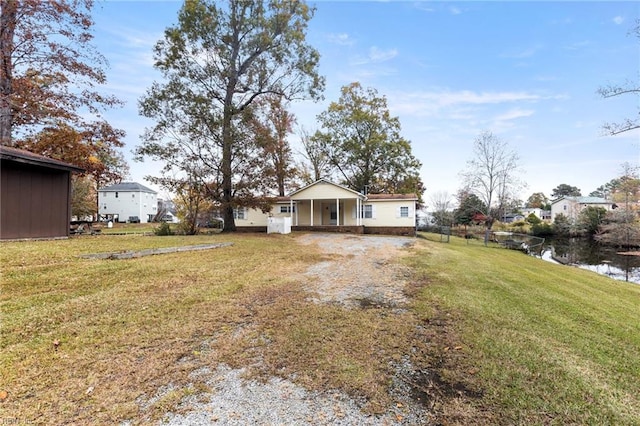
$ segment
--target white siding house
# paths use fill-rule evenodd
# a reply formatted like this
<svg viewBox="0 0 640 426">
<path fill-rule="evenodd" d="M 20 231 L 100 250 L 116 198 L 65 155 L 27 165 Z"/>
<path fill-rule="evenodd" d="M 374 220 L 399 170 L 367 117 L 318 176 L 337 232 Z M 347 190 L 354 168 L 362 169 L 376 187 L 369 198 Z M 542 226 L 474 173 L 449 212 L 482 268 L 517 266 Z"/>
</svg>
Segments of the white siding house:
<svg viewBox="0 0 640 426">
<path fill-rule="evenodd" d="M 341 231 L 359 233 L 382 233 L 415 234 L 417 196 L 413 194 L 371 194 L 367 195 L 333 183 L 325 179 L 321 179 L 285 197 L 278 197 L 268 213 L 264 213 L 260 210 L 243 208 L 234 211 L 235 221 L 237 229 L 248 228 L 262 228 L 267 226 L 268 217 L 290 217 L 293 229 L 306 230 Z"/>
<path fill-rule="evenodd" d="M 576 220 L 583 209 L 587 207 L 601 207 L 608 211 L 613 209 L 614 203 L 603 198 L 597 197 L 562 197 L 553 201 L 552 200 L 551 219 L 554 222 L 557 215 L 562 214 L 570 220 Z"/>
<path fill-rule="evenodd" d="M 117 217 L 118 222 L 127 222 L 136 218 L 142 223 L 147 223 L 153 220 L 157 212 L 158 205 L 157 192 L 138 183 L 132 182 L 124 182 L 99 189 L 98 195 L 98 201 L 100 213 L 103 216 Z"/>
</svg>

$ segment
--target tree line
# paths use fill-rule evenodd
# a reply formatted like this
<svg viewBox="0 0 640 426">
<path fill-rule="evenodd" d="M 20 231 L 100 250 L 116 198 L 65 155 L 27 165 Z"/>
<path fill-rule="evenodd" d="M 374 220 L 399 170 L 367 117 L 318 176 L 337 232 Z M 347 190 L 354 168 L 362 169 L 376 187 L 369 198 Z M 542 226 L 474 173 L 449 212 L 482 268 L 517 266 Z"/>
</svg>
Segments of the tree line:
<svg viewBox="0 0 640 426">
<path fill-rule="evenodd" d="M 153 48 L 154 66 L 162 75 L 139 100 L 139 113 L 154 122 L 141 136 L 142 142 L 135 150 L 135 160 L 154 159 L 164 164 L 159 176 L 145 177 L 175 194 L 183 215 L 193 232 L 199 212 L 215 210 L 224 220 L 225 231 L 235 230 L 234 210 L 243 207 L 268 209 L 273 198 L 324 176 L 357 191 L 423 194 L 425 187 L 420 177 L 421 162 L 412 154 L 411 142 L 403 137 L 399 118 L 390 115 L 385 96 L 356 82 L 342 87 L 339 98 L 317 117 L 318 129 L 299 129 L 303 161 L 297 161 L 289 141 L 297 120 L 289 110 L 292 101 L 303 100 L 322 100 L 326 80 L 319 73 L 320 53 L 306 41 L 307 28 L 316 10 L 301 0 L 266 1 L 260 0 L 185 0 L 175 22 Z M 87 170 L 74 181 L 74 213 L 81 215 L 96 211 L 97 189 L 128 177 L 129 168 L 122 154 L 124 131 L 115 128 L 103 118 L 105 110 L 123 105 L 120 100 L 99 90 L 106 84 L 107 59 L 92 46 L 92 0 L 3 0 L 0 15 L 0 92 L 0 144 L 13 146 L 72 163 Z M 482 213 L 487 230 L 513 205 L 515 194 L 525 185 L 519 178 L 519 155 L 491 131 L 483 131 L 474 142 L 471 157 L 461 175 L 465 184 L 459 195 L 458 222 L 469 219 L 462 212 Z M 640 89 L 633 83 L 603 85 L 599 92 L 603 98 L 640 94 Z M 604 130 L 614 135 L 638 128 L 638 119 L 633 117 L 616 124 L 605 124 Z M 620 181 L 601 191 L 613 191 Z M 640 24 L 632 32 L 640 37 Z M 538 194 L 537 203 L 546 201 Z"/>
</svg>

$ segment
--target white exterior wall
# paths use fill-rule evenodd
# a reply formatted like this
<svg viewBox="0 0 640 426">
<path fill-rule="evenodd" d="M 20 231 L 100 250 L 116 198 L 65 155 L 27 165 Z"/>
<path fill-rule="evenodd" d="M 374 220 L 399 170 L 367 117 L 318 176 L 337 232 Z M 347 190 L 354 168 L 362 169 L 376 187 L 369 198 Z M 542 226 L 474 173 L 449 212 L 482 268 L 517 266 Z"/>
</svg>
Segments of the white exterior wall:
<svg viewBox="0 0 640 426">
<path fill-rule="evenodd" d="M 562 214 L 567 217 L 571 220 L 576 220 L 583 209 L 590 206 L 593 207 L 599 207 L 603 208 L 608 211 L 612 208 L 612 203 L 580 203 L 575 200 L 571 199 L 562 199 L 552 205 L 551 213 L 551 217 L 552 223 L 558 214 Z"/>
<path fill-rule="evenodd" d="M 362 225 L 372 227 L 412 227 L 416 225 L 415 216 L 415 201 L 411 200 L 371 200 L 363 202 L 363 206 L 369 204 L 373 206 L 374 214 L 374 218 L 369 219 L 364 217 Z M 408 211 L 408 217 L 400 217 L 400 207 L 407 207 Z"/>
<path fill-rule="evenodd" d="M 115 192 L 109 191 L 99 191 L 98 200 L 101 215 L 118 215 L 119 221 L 123 222 L 127 221 L 130 216 L 138 216 L 141 223 L 148 223 L 149 215 L 155 216 L 157 212 L 157 195 L 152 193 L 136 191 L 119 191 Z"/>
<path fill-rule="evenodd" d="M 415 200 L 370 200 L 362 203 L 362 205 L 372 205 L 374 218 L 363 218 L 361 224 L 370 227 L 415 227 Z M 268 216 L 277 217 L 289 217 L 290 213 L 280 213 L 280 206 L 290 206 L 289 202 L 274 204 L 270 213 L 264 213 L 258 209 L 245 209 L 245 219 L 234 219 L 237 227 L 260 226 L 268 226 Z M 356 226 L 357 222 L 356 213 L 356 200 L 341 200 L 339 217 L 341 226 Z M 313 222 L 314 226 L 326 226 L 330 225 L 329 207 L 336 201 L 314 200 L 314 215 Z M 297 211 L 293 213 L 292 226 L 310 226 L 311 222 L 310 211 L 310 200 L 304 200 L 294 204 Z M 408 211 L 408 217 L 400 217 L 401 207 L 406 207 Z"/>
</svg>

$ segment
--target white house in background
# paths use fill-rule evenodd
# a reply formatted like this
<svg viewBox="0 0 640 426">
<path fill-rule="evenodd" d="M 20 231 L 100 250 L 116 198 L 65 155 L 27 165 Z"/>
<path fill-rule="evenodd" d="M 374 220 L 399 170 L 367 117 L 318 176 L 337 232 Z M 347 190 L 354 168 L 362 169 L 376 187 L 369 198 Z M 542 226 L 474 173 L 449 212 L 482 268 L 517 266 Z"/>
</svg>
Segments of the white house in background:
<svg viewBox="0 0 640 426">
<path fill-rule="evenodd" d="M 615 205 L 614 203 L 603 198 L 597 197 L 562 197 L 551 202 L 551 220 L 554 221 L 558 214 L 562 214 L 571 220 L 576 220 L 583 209 L 587 207 L 601 207 L 608 211 L 613 209 Z"/>
<path fill-rule="evenodd" d="M 157 192 L 138 183 L 132 182 L 124 182 L 99 189 L 98 195 L 98 203 L 101 216 L 117 217 L 117 221 L 121 222 L 138 221 L 141 223 L 148 223 L 156 216 L 158 207 Z"/>
<path fill-rule="evenodd" d="M 532 214 L 532 213 L 540 219 L 543 220 L 550 220 L 551 218 L 551 211 L 547 210 L 544 210 L 540 208 L 536 208 L 522 207 L 520 210 L 525 218 Z"/>
<path fill-rule="evenodd" d="M 291 217 L 292 230 L 308 230 L 344 232 L 416 235 L 416 206 L 418 199 L 415 194 L 363 194 L 325 179 L 321 179 L 294 192 L 288 196 L 276 198 L 270 212 L 264 213 L 258 209 L 241 208 L 234 211 L 235 223 L 238 230 L 266 230 L 269 217 Z"/>
</svg>

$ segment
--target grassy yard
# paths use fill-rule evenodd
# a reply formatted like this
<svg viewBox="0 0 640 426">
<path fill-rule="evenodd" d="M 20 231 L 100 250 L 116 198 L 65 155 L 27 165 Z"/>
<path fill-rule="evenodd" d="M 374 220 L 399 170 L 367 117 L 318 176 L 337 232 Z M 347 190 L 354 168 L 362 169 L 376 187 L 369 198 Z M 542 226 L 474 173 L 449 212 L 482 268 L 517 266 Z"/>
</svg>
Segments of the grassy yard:
<svg viewBox="0 0 640 426">
<path fill-rule="evenodd" d="M 475 403 L 496 412 L 496 422 L 504 424 L 555 424 L 640 425 L 640 286 L 612 280 L 584 270 L 552 264 L 517 252 L 486 248 L 479 244 L 453 238 L 450 244 L 428 243 L 418 246 L 411 263 L 427 283 L 416 300 L 416 310 L 426 321 L 445 312 L 451 319 L 449 326 L 461 339 L 464 354 L 442 372 L 452 381 L 460 381 L 481 390 L 483 396 Z"/>
<path fill-rule="evenodd" d="M 387 391 L 393 371 L 389 366 L 408 355 L 415 366 L 431 373 L 424 383 L 413 385 L 431 399 L 425 402 L 444 424 L 640 424 L 640 286 L 618 282 L 582 270 L 553 265 L 517 252 L 486 248 L 453 237 L 449 245 L 420 238 L 405 261 L 415 270 L 407 292 L 413 299 L 409 310 L 391 315 L 386 309 L 349 309 L 310 303 L 300 287 L 306 267 L 324 258 L 308 246 L 301 250 L 292 235 L 219 235 L 195 237 L 124 235 L 87 236 L 57 241 L 0 243 L 1 281 L 0 308 L 0 418 L 39 424 L 114 424 L 127 419 L 144 424 L 173 408 L 184 396 L 206 390 L 205 384 L 188 376 L 193 370 L 223 362 L 235 367 L 252 366 L 247 373 L 259 378 L 274 374 L 292 378 L 311 389 L 341 389 L 368 402 L 367 410 L 380 413 L 393 402 Z M 178 246 L 231 241 L 233 246 L 203 251 L 176 253 L 126 260 L 92 260 L 80 258 L 81 254 Z"/>
</svg>

